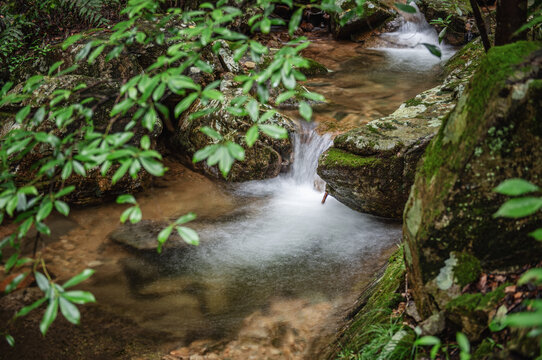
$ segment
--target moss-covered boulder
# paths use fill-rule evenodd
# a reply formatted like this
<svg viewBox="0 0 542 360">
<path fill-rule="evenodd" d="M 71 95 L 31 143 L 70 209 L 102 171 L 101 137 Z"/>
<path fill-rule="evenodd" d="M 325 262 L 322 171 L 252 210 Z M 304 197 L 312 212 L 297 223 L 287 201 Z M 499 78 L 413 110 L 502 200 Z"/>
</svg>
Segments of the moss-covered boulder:
<svg viewBox="0 0 542 360">
<path fill-rule="evenodd" d="M 61 90 L 72 90 L 77 87 L 81 87 L 60 104 L 64 106 L 68 106 L 86 99 L 91 100 L 84 105 L 88 108 L 96 107 L 93 114 L 93 124 L 96 131 L 105 132 L 109 125 L 112 132 L 121 132 L 130 121 L 132 113 L 119 117 L 111 122 L 109 114 L 114 104 L 119 92 L 121 84 L 115 80 L 107 79 L 99 79 L 78 75 L 65 75 L 57 77 L 45 77 L 42 82 L 29 97 L 22 101 L 18 107 L 0 108 L 0 136 L 4 136 L 11 131 L 26 126 L 34 131 L 46 133 L 54 135 L 61 139 L 70 134 L 77 134 L 81 128 L 89 125 L 82 115 L 66 126 L 58 128 L 52 115 L 46 116 L 42 122 L 36 124 L 30 123 L 23 125 L 16 123 L 15 116 L 20 107 L 30 105 L 32 113 L 43 105 L 48 103 L 57 96 L 57 92 Z M 142 170 L 138 178 L 134 179 L 127 175 L 113 185 L 110 180 L 116 169 L 113 165 L 106 175 L 102 176 L 99 168 L 86 169 L 87 177 L 73 174 L 66 180 L 65 185 L 75 185 L 76 189 L 66 200 L 72 203 L 81 204 L 97 203 L 114 195 L 141 190 L 150 181 L 150 175 Z M 13 169 L 21 179 L 30 179 L 35 176 L 35 164 L 51 154 L 51 149 L 44 144 L 36 147 L 15 165 Z M 151 140 L 151 147 L 155 147 L 157 138 L 162 132 L 162 121 L 157 120 L 152 133 L 145 129 L 138 123 L 132 129 L 134 135 L 130 140 L 131 144 L 138 146 L 143 135 L 148 134 Z M 23 84 L 19 84 L 10 92 L 15 93 L 22 93 Z M 81 83 L 86 85 L 83 89 Z"/>
<path fill-rule="evenodd" d="M 227 109 L 230 105 L 231 100 L 237 96 L 242 95 L 242 90 L 233 87 L 231 80 L 224 80 L 221 85 L 221 90 L 225 96 L 225 102 L 214 100 L 206 104 L 196 101 L 189 110 L 183 113 L 179 119 L 176 133 L 171 141 L 173 148 L 177 150 L 182 159 L 190 163 L 194 153 L 208 145 L 213 144 L 214 140 L 200 131 L 202 127 L 207 126 L 216 130 L 227 139 L 242 145 L 245 150 L 245 161 L 235 161 L 226 180 L 235 182 L 271 178 L 276 176 L 289 166 L 293 151 L 293 142 L 289 139 L 274 139 L 261 133 L 260 137 L 252 147 L 247 146 L 245 140 L 246 133 L 253 124 L 248 116 L 233 116 Z M 290 119 L 277 113 L 268 120 L 269 123 L 282 126 L 291 134 L 295 131 L 294 124 Z M 212 177 L 219 179 L 223 178 L 217 166 L 210 167 L 204 162 L 195 164 L 196 169 Z M 217 108 L 211 113 L 192 120 L 189 114 L 210 108 Z"/>
<path fill-rule="evenodd" d="M 410 282 L 419 312 L 423 317 L 444 309 L 448 303 L 460 294 L 460 290 L 465 284 L 476 280 L 473 269 L 485 271 L 529 263 L 541 258 L 542 246 L 527 234 L 542 224 L 542 214 L 520 219 L 493 218 L 493 214 L 507 198 L 492 191 L 502 180 L 519 177 L 540 185 L 542 178 L 542 79 L 542 43 L 518 42 L 510 45 L 492 48 L 477 70 L 464 94 L 429 146 L 419 166 L 404 214 L 403 236 L 406 243 L 405 254 Z"/>
<path fill-rule="evenodd" d="M 380 216 L 400 219 L 412 185 L 414 181 L 416 166 L 430 140 L 436 135 L 443 120 L 454 107 L 474 70 L 478 65 L 477 61 L 463 60 L 463 50 L 450 60 L 447 66 L 447 76 L 443 84 L 420 94 L 403 104 L 391 115 L 374 121 L 336 137 L 333 146 L 321 156 L 318 168 L 318 175 L 327 182 L 326 191 L 338 200 L 356 210 Z M 471 52 L 482 48 L 477 42 L 464 50 Z"/>
<path fill-rule="evenodd" d="M 462 45 L 479 34 L 472 20 L 472 9 L 469 0 L 460 0 L 453 2 L 438 0 L 421 0 L 417 3 L 420 10 L 428 20 L 447 19 L 450 15 L 450 23 L 445 34 L 445 41 L 450 44 L 455 45 Z M 439 25 L 434 25 L 440 33 L 443 28 Z"/>
<path fill-rule="evenodd" d="M 356 15 L 352 16 L 352 10 L 356 7 L 356 3 L 352 0 L 339 0 L 335 2 L 343 11 L 332 16 L 331 23 L 331 31 L 335 39 L 348 40 L 360 34 L 374 29 L 383 23 L 388 19 L 394 15 L 390 8 L 382 2 L 378 0 L 371 0 L 365 1 L 363 7 L 365 12 L 360 16 Z M 341 21 L 346 18 L 348 18 L 345 24 L 341 26 Z"/>
</svg>

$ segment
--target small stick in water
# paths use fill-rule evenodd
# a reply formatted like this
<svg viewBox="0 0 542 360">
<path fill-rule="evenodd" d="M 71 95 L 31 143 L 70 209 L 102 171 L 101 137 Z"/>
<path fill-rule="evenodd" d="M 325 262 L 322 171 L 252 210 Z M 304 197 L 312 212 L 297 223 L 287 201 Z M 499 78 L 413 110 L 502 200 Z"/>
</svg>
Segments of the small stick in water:
<svg viewBox="0 0 542 360">
<path fill-rule="evenodd" d="M 327 191 L 326 191 L 321 202 L 321 204 L 325 204 L 325 202 L 329 194 Z"/>
</svg>

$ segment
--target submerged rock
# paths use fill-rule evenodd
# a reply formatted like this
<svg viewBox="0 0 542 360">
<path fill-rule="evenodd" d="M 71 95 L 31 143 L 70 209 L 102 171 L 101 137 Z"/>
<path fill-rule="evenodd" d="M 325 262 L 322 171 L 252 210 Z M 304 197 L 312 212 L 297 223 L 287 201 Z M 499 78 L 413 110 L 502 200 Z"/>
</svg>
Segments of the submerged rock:
<svg viewBox="0 0 542 360">
<path fill-rule="evenodd" d="M 122 225 L 109 234 L 110 239 L 115 242 L 129 247 L 136 250 L 146 251 L 151 250 L 155 251 L 158 247 L 158 241 L 157 239 L 159 232 L 169 225 L 168 223 L 148 220 L 143 220 L 135 224 L 127 223 Z M 175 232 L 173 231 L 164 245 L 165 248 L 182 248 L 190 246 Z"/>
<path fill-rule="evenodd" d="M 336 137 L 333 146 L 322 155 L 319 162 L 318 173 L 327 184 L 326 191 L 338 200 L 356 210 L 380 216 L 400 219 L 412 185 L 414 181 L 416 166 L 430 140 L 436 135 L 443 120 L 454 107 L 477 63 L 473 62 L 462 62 L 459 54 L 453 58 L 455 66 L 449 70 L 449 74 L 443 84 L 420 94 L 403 104 L 391 115 L 372 121 L 367 124 Z"/>
<path fill-rule="evenodd" d="M 504 180 L 511 178 L 523 178 L 539 185 L 542 178 L 542 149 L 540 145 L 542 137 L 542 43 L 518 42 L 510 45 L 492 48 L 479 67 L 463 96 L 428 147 L 418 169 L 404 214 L 403 236 L 406 242 L 405 253 L 410 282 L 420 315 L 426 317 L 439 310 L 462 307 L 464 315 L 450 318 L 475 337 L 487 328 L 488 315 L 473 317 L 470 310 L 479 311 L 480 301 L 473 307 L 456 299 L 466 285 L 477 280 L 481 272 L 528 264 L 541 258 L 542 248 L 529 234 L 542 224 L 542 212 L 519 220 L 492 217 L 507 197 L 495 193 L 493 189 Z"/>
</svg>

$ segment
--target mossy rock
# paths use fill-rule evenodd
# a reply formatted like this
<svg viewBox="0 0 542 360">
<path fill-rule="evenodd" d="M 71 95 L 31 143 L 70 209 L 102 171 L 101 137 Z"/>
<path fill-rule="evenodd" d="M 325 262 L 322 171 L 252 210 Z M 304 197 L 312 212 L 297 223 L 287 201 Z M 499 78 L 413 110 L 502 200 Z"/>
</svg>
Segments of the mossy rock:
<svg viewBox="0 0 542 360">
<path fill-rule="evenodd" d="M 488 329 L 489 323 L 492 320 L 488 314 L 496 309 L 500 300 L 505 297 L 504 284 L 495 290 L 486 294 L 479 293 L 469 294 L 464 294 L 454 299 L 447 304 L 445 308 L 446 318 L 460 328 L 466 334 L 470 341 L 475 341 L 479 340 L 482 333 Z"/>
<path fill-rule="evenodd" d="M 266 122 L 281 126 L 287 130 L 290 136 L 286 139 L 274 139 L 262 133 L 257 141 L 252 147 L 248 147 L 245 141 L 245 134 L 253 124 L 251 119 L 247 116 L 235 116 L 227 111 L 231 101 L 235 96 L 242 95 L 241 89 L 234 88 L 230 80 L 225 79 L 220 87 L 227 99 L 222 103 L 215 99 L 206 105 L 196 100 L 190 109 L 181 114 L 175 134 L 170 141 L 173 147 L 182 155 L 181 159 L 191 164 L 191 158 L 196 151 L 214 143 L 213 139 L 204 134 L 199 130 L 204 126 L 208 126 L 219 132 L 227 139 L 235 142 L 243 146 L 245 150 L 245 161 L 235 161 L 226 179 L 230 182 L 235 182 L 266 179 L 275 177 L 282 171 L 286 170 L 292 161 L 293 145 L 291 138 L 295 130 L 294 122 L 286 117 L 277 113 Z M 194 165 L 196 169 L 214 178 L 224 179 L 216 165 L 210 167 L 203 161 Z M 217 108 L 216 111 L 196 119 L 190 119 L 190 114 L 195 112 L 204 110 L 209 108 Z M 261 108 L 262 112 L 270 109 Z"/>
<path fill-rule="evenodd" d="M 420 0 L 418 3 L 420 10 L 428 20 L 431 20 L 440 18 L 445 19 L 450 15 L 450 24 L 445 36 L 445 41 L 448 43 L 456 46 L 465 44 L 467 41 L 467 34 L 466 25 L 472 16 L 472 9 L 469 0 L 460 0 L 452 2 L 437 0 Z M 472 38 L 478 35 L 476 27 L 473 27 L 472 34 Z M 439 26 L 436 26 L 438 33 L 443 29 Z M 456 10 L 455 5 L 457 5 L 461 11 L 461 14 Z"/>
<path fill-rule="evenodd" d="M 428 288 L 445 266 L 445 262 L 453 252 L 467 253 L 478 260 L 482 270 L 501 268 L 529 263 L 542 256 L 542 247 L 528 235 L 542 222 L 541 214 L 518 220 L 498 218 L 492 216 L 507 198 L 492 191 L 502 180 L 519 177 L 540 185 L 542 177 L 542 148 L 540 144 L 542 136 L 542 89 L 538 65 L 542 59 L 542 44 L 535 42 L 518 42 L 510 45 L 492 48 L 485 59 L 481 63 L 455 109 L 446 119 L 438 134 L 429 145 L 420 163 L 404 214 L 403 234 L 407 245 L 405 251 L 413 292 L 420 314 L 426 317 L 443 308 L 446 304 L 438 301 L 450 297 L 429 295 Z"/>
<path fill-rule="evenodd" d="M 351 320 L 339 333 L 336 340 L 328 347 L 325 354 L 321 354 L 321 359 L 337 359 L 337 355 L 342 351 L 347 350 L 353 353 L 360 353 L 373 337 L 369 330 L 371 327 L 381 325 L 389 325 L 390 321 L 390 315 L 400 302 L 402 298 L 399 292 L 404 284 L 405 272 L 405 267 L 402 247 L 391 256 L 386 267 L 367 288 L 356 304 L 356 308 L 351 315 Z M 410 337 L 407 333 L 405 337 Z"/>
<path fill-rule="evenodd" d="M 389 7 L 379 0 L 368 0 L 363 3 L 364 12 L 362 16 L 355 15 L 351 17 L 350 12 L 356 7 L 356 3 L 352 0 L 339 0 L 335 2 L 343 11 L 332 16 L 331 23 L 331 32 L 336 39 L 346 40 L 354 38 L 358 35 L 374 29 L 381 25 L 388 19 L 395 16 Z M 347 16 L 351 18 L 343 25 L 340 24 L 341 20 Z"/>
</svg>

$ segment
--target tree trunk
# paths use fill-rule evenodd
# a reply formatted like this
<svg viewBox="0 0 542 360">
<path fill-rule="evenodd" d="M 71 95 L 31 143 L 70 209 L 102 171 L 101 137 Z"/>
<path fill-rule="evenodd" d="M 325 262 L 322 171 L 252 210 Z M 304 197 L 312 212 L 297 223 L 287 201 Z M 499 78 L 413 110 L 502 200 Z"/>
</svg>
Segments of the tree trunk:
<svg viewBox="0 0 542 360">
<path fill-rule="evenodd" d="M 521 40 L 527 40 L 527 32 L 525 31 L 516 35 L 514 34 L 520 27 L 526 23 L 527 19 L 527 0 L 497 0 L 497 22 L 495 38 L 495 45 L 497 46 L 506 44 Z"/>
<path fill-rule="evenodd" d="M 474 18 L 475 16 L 476 25 L 480 33 L 480 34 L 485 51 L 486 52 L 488 52 L 491 46 L 487 33 L 485 24 L 481 13 L 476 0 L 470 0 L 471 6 L 473 10 Z"/>
</svg>

